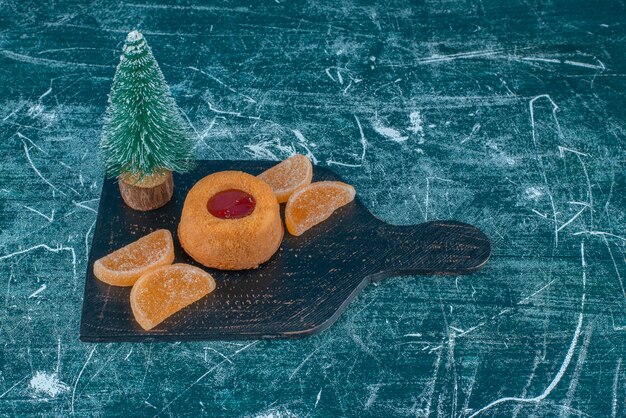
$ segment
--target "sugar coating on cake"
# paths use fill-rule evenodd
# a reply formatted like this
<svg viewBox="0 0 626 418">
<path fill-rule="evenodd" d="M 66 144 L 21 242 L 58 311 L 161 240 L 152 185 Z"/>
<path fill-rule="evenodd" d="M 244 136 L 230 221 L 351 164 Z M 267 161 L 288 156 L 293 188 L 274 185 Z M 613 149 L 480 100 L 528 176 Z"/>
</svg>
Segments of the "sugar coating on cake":
<svg viewBox="0 0 626 418">
<path fill-rule="evenodd" d="M 130 297 L 131 307 L 136 320 L 145 330 L 150 330 L 170 316 L 207 295 L 215 289 L 216 285 L 212 276 L 200 268 L 185 264 L 175 264 L 160 267 L 141 276 L 132 288 Z"/>
<path fill-rule="evenodd" d="M 98 279 L 108 284 L 118 286 L 132 286 L 140 276 L 144 274 L 150 270 L 163 265 L 171 264 L 174 259 L 174 247 L 171 233 L 165 229 L 160 229 L 149 234 L 95 261 L 93 268 L 94 274 Z"/>
</svg>

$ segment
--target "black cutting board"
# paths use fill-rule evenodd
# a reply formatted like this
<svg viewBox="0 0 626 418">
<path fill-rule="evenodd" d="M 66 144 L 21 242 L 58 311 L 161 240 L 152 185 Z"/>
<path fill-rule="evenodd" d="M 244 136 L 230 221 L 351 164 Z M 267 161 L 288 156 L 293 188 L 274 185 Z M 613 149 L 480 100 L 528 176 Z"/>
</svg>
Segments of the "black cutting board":
<svg viewBox="0 0 626 418">
<path fill-rule="evenodd" d="M 453 221 L 434 221 L 412 226 L 393 226 L 374 217 L 359 200 L 358 193 L 355 201 L 337 210 L 328 220 L 295 238 L 287 232 L 280 249 L 271 259 L 256 270 L 230 272 L 204 268 L 191 259 L 180 247 L 177 237 L 177 226 L 187 191 L 199 180 L 210 173 L 226 170 L 241 170 L 255 175 L 277 163 L 272 161 L 199 161 L 195 170 L 185 174 L 174 174 L 174 196 L 166 206 L 151 212 L 140 212 L 128 208 L 121 199 L 116 181 L 104 180 L 87 270 L 79 339 L 88 342 L 220 340 L 297 337 L 315 334 L 330 326 L 346 308 L 349 303 L 368 283 L 390 276 L 418 274 L 467 274 L 480 269 L 490 257 L 490 242 L 482 232 L 473 226 Z M 169 229 L 174 235 L 176 262 L 189 263 L 203 268 L 214 276 L 217 286 L 214 292 L 172 316 L 151 331 L 144 331 L 134 320 L 129 301 L 130 288 L 110 286 L 96 279 L 92 272 L 94 261 L 150 232 L 161 228 Z M 326 168 L 314 167 L 314 181 L 341 179 L 338 175 Z"/>
</svg>

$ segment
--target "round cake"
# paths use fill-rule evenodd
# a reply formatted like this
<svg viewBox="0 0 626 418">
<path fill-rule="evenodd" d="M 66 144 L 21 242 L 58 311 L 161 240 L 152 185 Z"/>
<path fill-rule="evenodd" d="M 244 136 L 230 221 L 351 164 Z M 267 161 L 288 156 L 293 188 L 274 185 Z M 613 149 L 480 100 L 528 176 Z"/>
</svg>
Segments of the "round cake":
<svg viewBox="0 0 626 418">
<path fill-rule="evenodd" d="M 238 270 L 256 268 L 269 259 L 278 250 L 284 235 L 277 199 L 269 185 L 256 177 L 240 171 L 225 171 L 209 175 L 197 182 L 189 192 L 185 200 L 178 229 L 179 240 L 184 250 L 195 260 L 205 266 L 225 270 Z"/>
</svg>

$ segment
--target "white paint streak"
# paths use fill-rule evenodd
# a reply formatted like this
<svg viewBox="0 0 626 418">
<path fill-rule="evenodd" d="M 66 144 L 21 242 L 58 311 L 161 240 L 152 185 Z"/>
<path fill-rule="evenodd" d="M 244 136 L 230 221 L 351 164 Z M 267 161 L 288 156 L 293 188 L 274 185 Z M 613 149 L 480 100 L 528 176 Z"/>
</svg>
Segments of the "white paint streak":
<svg viewBox="0 0 626 418">
<path fill-rule="evenodd" d="M 39 151 L 45 154 L 46 155 L 48 155 L 49 154 L 40 147 L 31 139 L 20 132 L 17 132 L 16 134 L 20 139 L 28 141 L 31 145 Z"/>
<path fill-rule="evenodd" d="M 585 178 L 586 179 L 587 187 L 588 204 L 590 217 L 590 226 L 593 228 L 594 221 L 593 216 L 593 197 L 590 179 L 588 173 L 587 168 L 582 158 L 583 156 L 588 157 L 589 155 L 576 150 L 560 146 L 558 147 L 560 156 L 563 159 L 566 152 L 575 154 L 582 167 Z"/>
<path fill-rule="evenodd" d="M 547 288 L 552 285 L 552 283 L 558 279 L 554 278 L 539 289 L 523 299 L 518 302 L 517 305 L 521 305 L 525 304 L 531 299 L 538 294 L 542 292 Z"/>
<path fill-rule="evenodd" d="M 585 257 L 584 245 L 584 241 L 581 241 L 582 285 L 581 307 L 576 328 L 569 347 L 562 364 L 552 381 L 540 395 L 533 397 L 505 397 L 494 401 L 472 414 L 469 418 L 473 418 L 490 409 L 500 404 L 510 402 L 533 403 L 539 403 L 549 395 L 562 379 L 573 357 L 582 328 L 586 295 L 586 273 L 587 265 Z"/>
<path fill-rule="evenodd" d="M 560 231 L 570 224 L 582 214 L 587 208 L 586 206 L 585 206 L 569 220 L 561 225 L 557 230 L 558 231 Z"/>
<path fill-rule="evenodd" d="M 27 376 L 25 376 L 14 384 L 8 389 L 0 395 L 0 399 L 2 398 L 10 392 L 16 387 L 23 381 L 25 380 Z"/>
<path fill-rule="evenodd" d="M 453 180 L 442 178 L 440 178 L 435 176 L 433 177 L 427 177 L 426 180 L 426 184 L 425 205 L 425 222 L 428 221 L 429 200 L 430 186 L 430 181 L 433 180 L 438 180 L 446 182 L 453 182 Z"/>
<path fill-rule="evenodd" d="M 310 358 L 323 346 L 319 346 L 309 354 L 304 359 L 294 370 L 290 376 L 288 380 L 291 381 L 293 378 L 299 371 Z"/>
<path fill-rule="evenodd" d="M 41 248 L 42 248 L 50 252 L 57 253 L 61 251 L 69 251 L 72 256 L 73 274 L 75 280 L 76 278 L 76 257 L 75 252 L 73 247 L 65 247 L 61 245 L 56 248 L 49 247 L 48 245 L 42 244 L 37 245 L 24 250 L 20 250 L 12 253 L 0 256 L 0 261 L 6 259 L 22 254 Z"/>
<path fill-rule="evenodd" d="M 55 372 L 58 376 L 60 370 L 61 360 L 61 340 L 60 335 L 57 339 L 57 362 L 55 370 Z"/>
<path fill-rule="evenodd" d="M 424 416 L 429 417 L 431 412 L 432 400 L 435 392 L 435 388 L 438 376 L 442 354 L 441 348 L 438 352 L 435 362 L 433 375 L 429 383 L 428 395 L 428 399 L 426 405 L 426 410 Z"/>
<path fill-rule="evenodd" d="M 28 210 L 41 216 L 50 222 L 50 223 L 54 221 L 54 217 L 55 211 L 56 210 L 52 209 L 50 216 L 46 215 L 43 213 L 35 209 L 25 205 L 23 205 L 21 206 Z"/>
<path fill-rule="evenodd" d="M 86 361 L 83 365 L 78 375 L 76 380 L 72 391 L 71 404 L 71 412 L 72 416 L 75 416 L 74 404 L 75 402 L 75 394 L 77 386 L 82 375 L 88 363 L 92 357 L 95 351 L 96 351 L 97 345 L 94 345 L 93 349 L 90 352 Z"/>
<path fill-rule="evenodd" d="M 116 66 L 110 65 L 92 64 L 77 62 L 62 61 L 43 58 L 32 57 L 28 55 L 17 53 L 12 51 L 6 50 L 0 50 L 0 55 L 2 55 L 9 59 L 20 62 L 36 65 L 42 65 L 52 67 L 66 68 L 68 67 L 91 68 L 113 68 Z"/>
<path fill-rule="evenodd" d="M 300 146 L 301 146 L 306 150 L 306 154 L 305 154 L 311 161 L 314 165 L 317 165 L 319 161 L 318 160 L 315 156 L 310 150 L 307 139 L 304 136 L 300 130 L 294 129 L 292 131 L 298 140 Z"/>
<path fill-rule="evenodd" d="M 215 113 L 229 115 L 242 118 L 256 120 L 261 120 L 261 116 L 250 116 L 244 115 L 240 112 L 225 111 L 217 109 L 209 102 L 205 100 L 210 110 L 214 112 Z"/>
<path fill-rule="evenodd" d="M 427 64 L 450 61 L 461 59 L 479 58 L 491 56 L 500 54 L 500 53 L 504 52 L 503 48 L 498 50 L 479 50 L 447 55 L 436 55 L 429 57 L 422 58 L 417 60 L 417 64 Z"/>
<path fill-rule="evenodd" d="M 619 379 L 622 359 L 620 358 L 617 362 L 616 366 L 614 379 L 613 384 L 613 388 L 612 411 L 612 415 L 614 418 L 617 417 L 618 409 L 618 401 Z"/>
<path fill-rule="evenodd" d="M 296 151 L 294 147 L 290 145 L 283 145 L 280 138 L 275 138 L 271 140 L 262 141 L 256 144 L 243 145 L 247 152 L 255 158 L 260 159 L 268 159 L 278 161 L 284 159 L 283 156 L 290 157 L 296 154 Z M 277 156 L 276 150 L 279 154 Z"/>
<path fill-rule="evenodd" d="M 332 160 L 333 159 L 326 160 L 328 165 L 335 165 L 348 167 L 353 168 L 357 168 L 362 166 L 362 164 L 354 164 L 344 163 Z"/>
<path fill-rule="evenodd" d="M 558 59 L 554 59 L 537 57 L 522 57 L 521 59 L 524 61 L 533 61 L 551 63 L 560 63 L 562 62 Z"/>
<path fill-rule="evenodd" d="M 204 350 L 212 351 L 214 352 L 223 358 L 223 359 L 231 364 L 234 364 L 231 359 L 226 356 L 222 353 L 215 349 L 211 347 L 204 347 Z"/>
<path fill-rule="evenodd" d="M 602 236 L 603 240 L 611 258 L 620 286 L 624 298 L 626 298 L 626 289 L 625 289 L 623 281 L 614 256 L 609 243 L 605 236 Z"/>
<path fill-rule="evenodd" d="M 353 115 L 356 122 L 357 123 L 360 135 L 360 139 L 359 140 L 362 146 L 361 163 L 362 164 L 364 162 L 368 143 L 366 138 L 364 134 L 362 126 L 357 116 Z"/>
<path fill-rule="evenodd" d="M 580 67 L 593 69 L 600 70 L 605 70 L 606 68 L 604 64 L 600 61 L 598 60 L 599 65 L 590 64 L 586 63 L 568 60 L 564 60 L 563 63 L 569 65 Z"/>
<path fill-rule="evenodd" d="M 85 257 L 86 261 L 88 260 L 89 250 L 89 236 L 92 230 L 96 223 L 97 219 L 94 219 L 93 223 L 91 225 L 87 231 L 85 235 L 85 241 L 84 239 L 85 247 Z"/>
<path fill-rule="evenodd" d="M 380 135 L 391 141 L 396 143 L 400 143 L 404 142 L 408 140 L 408 136 L 404 136 L 397 130 L 393 128 L 384 126 L 379 121 L 372 121 L 372 128 Z"/>
<path fill-rule="evenodd" d="M 472 139 L 480 130 L 481 128 L 481 124 L 479 123 L 477 123 L 473 126 L 472 130 L 468 136 L 462 140 L 461 139 L 461 144 L 463 144 L 468 141 Z"/>
<path fill-rule="evenodd" d="M 587 326 L 586 333 L 583 343 L 579 352 L 574 372 L 570 380 L 570 383 L 563 406 L 567 408 L 571 408 L 571 404 L 573 400 L 579 381 L 583 366 L 585 365 L 588 347 L 593 333 L 593 322 Z"/>
<path fill-rule="evenodd" d="M 576 61 L 570 60 L 562 60 L 553 58 L 531 57 L 522 57 L 520 61 L 541 62 L 556 64 L 561 64 L 591 69 L 598 70 L 606 70 L 605 64 L 596 58 L 597 64 L 593 64 Z"/>
<path fill-rule="evenodd" d="M 334 67 L 329 67 L 325 69 L 325 72 L 330 79 L 335 82 L 336 82 L 335 78 L 331 75 L 330 70 Z"/>
<path fill-rule="evenodd" d="M 596 236 L 609 237 L 616 238 L 618 239 L 626 242 L 626 238 L 621 236 L 620 236 L 610 233 L 602 231 L 581 231 L 571 234 L 575 236 L 582 235 L 589 235 Z"/>
<path fill-rule="evenodd" d="M 43 284 L 41 287 L 30 295 L 28 297 L 29 299 L 34 297 L 41 293 L 42 292 L 47 288 L 46 284 Z"/>
<path fill-rule="evenodd" d="M 369 395 L 367 402 L 366 400 L 365 408 L 366 410 L 370 408 L 376 400 L 378 396 L 378 392 L 380 388 L 381 384 L 378 384 L 371 387 L 370 388 L 370 397 Z"/>
<path fill-rule="evenodd" d="M 320 388 L 320 389 L 316 397 L 316 401 L 314 407 L 315 408 L 316 408 L 321 398 L 322 390 L 324 388 Z"/>
<path fill-rule="evenodd" d="M 353 115 L 358 127 L 360 135 L 359 141 L 362 147 L 362 152 L 360 158 L 360 164 L 352 164 L 339 162 L 332 160 L 327 160 L 327 165 L 336 165 L 354 168 L 362 167 L 365 161 L 366 151 L 368 146 L 368 142 L 366 138 L 360 121 L 356 115 Z"/>
<path fill-rule="evenodd" d="M 548 94 L 544 94 L 532 98 L 529 102 L 529 107 L 531 123 L 532 140 L 538 162 L 542 172 L 546 193 L 548 194 L 553 214 L 554 232 L 554 241 L 555 247 L 558 247 L 559 239 L 559 234 L 557 220 L 557 212 L 555 203 L 552 194 L 550 193 L 546 170 L 539 152 L 536 134 L 536 127 L 534 113 L 534 105 L 536 100 L 543 98 L 548 100 L 552 106 L 552 116 L 557 128 L 560 138 L 561 134 L 561 130 L 556 113 L 559 108 Z"/>
<path fill-rule="evenodd" d="M 75 206 L 85 209 L 97 214 L 97 210 L 85 205 L 86 203 L 90 203 L 95 201 L 99 201 L 99 198 L 95 198 L 89 200 L 78 202 L 73 202 Z"/>
<path fill-rule="evenodd" d="M 32 160 L 29 152 L 29 148 L 27 147 L 26 143 L 23 143 L 23 148 L 25 152 L 26 157 L 30 165 L 37 175 L 47 184 L 54 190 L 65 196 L 66 196 L 66 194 L 53 184 L 41 174 L 41 173 L 34 164 Z"/>
<path fill-rule="evenodd" d="M 208 375 L 216 369 L 228 361 L 223 359 L 221 362 L 212 367 L 203 374 L 184 390 L 182 391 L 162 408 L 155 416 L 160 415 L 164 411 L 173 403 L 177 400 Z M 228 360 L 232 359 L 234 357 L 238 354 L 259 343 L 259 341 L 255 341 L 250 343 L 236 351 L 230 356 Z"/>
<path fill-rule="evenodd" d="M 187 68 L 200 73 L 210 78 L 230 91 L 234 93 L 242 96 L 247 102 L 252 103 L 257 103 L 257 101 L 250 97 L 237 91 L 216 77 L 202 70 L 192 66 L 189 66 L 185 68 Z"/>
</svg>

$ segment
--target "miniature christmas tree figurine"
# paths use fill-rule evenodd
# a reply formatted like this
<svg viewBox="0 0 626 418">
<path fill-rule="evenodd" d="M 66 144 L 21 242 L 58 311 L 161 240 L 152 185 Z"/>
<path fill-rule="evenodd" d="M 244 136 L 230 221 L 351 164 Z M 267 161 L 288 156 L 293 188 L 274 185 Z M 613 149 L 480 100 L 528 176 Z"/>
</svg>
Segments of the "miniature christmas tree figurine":
<svg viewBox="0 0 626 418">
<path fill-rule="evenodd" d="M 191 167 L 194 142 L 179 111 L 150 48 L 141 33 L 132 30 L 127 36 L 113 82 L 106 111 L 101 146 L 104 157 L 107 175 L 111 177 L 118 177 L 121 195 L 128 206 L 138 210 L 151 210 L 163 206 L 171 199 L 173 192 L 172 171 L 183 172 Z"/>
</svg>

